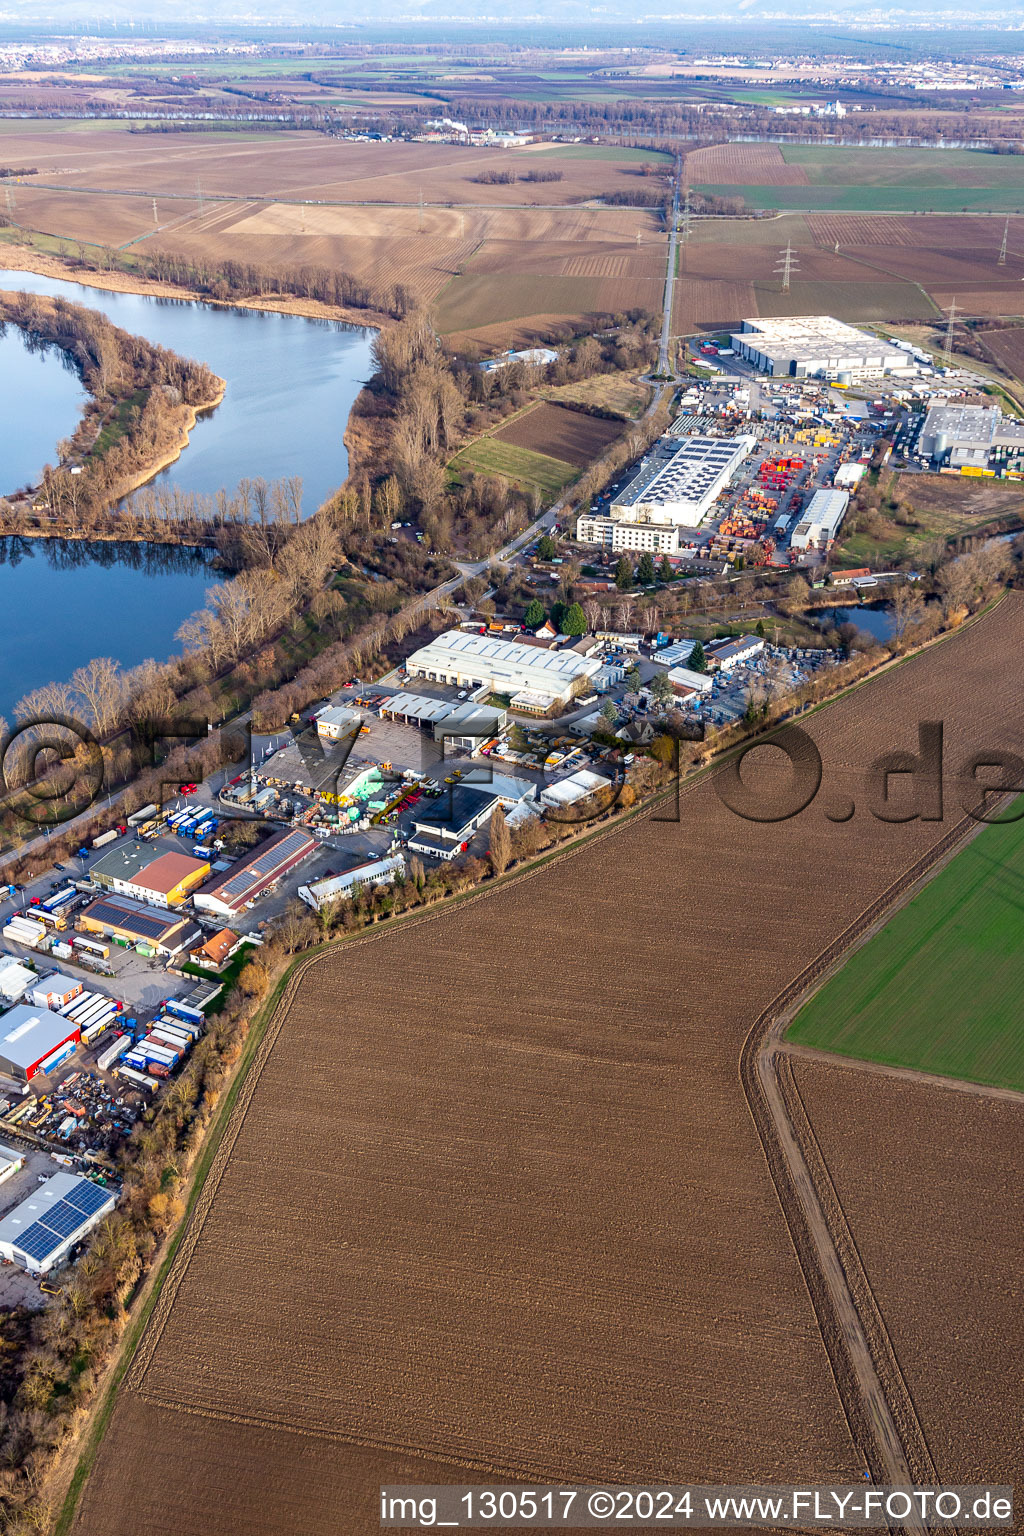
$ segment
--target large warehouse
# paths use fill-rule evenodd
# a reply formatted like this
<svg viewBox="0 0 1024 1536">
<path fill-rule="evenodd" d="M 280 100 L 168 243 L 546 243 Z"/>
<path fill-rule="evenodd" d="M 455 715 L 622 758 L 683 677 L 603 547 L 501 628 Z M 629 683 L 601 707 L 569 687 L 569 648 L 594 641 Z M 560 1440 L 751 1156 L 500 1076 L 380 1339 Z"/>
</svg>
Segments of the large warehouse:
<svg viewBox="0 0 1024 1536">
<path fill-rule="evenodd" d="M 699 526 L 709 513 L 715 501 L 755 445 L 757 439 L 748 435 L 723 438 L 693 436 L 681 438 L 669 435 L 658 440 L 643 460 L 637 473 L 612 500 L 609 514 L 613 522 L 632 524 L 649 524 L 659 528 Z"/>
<path fill-rule="evenodd" d="M 61 1172 L 50 1178 L 7 1214 L 0 1223 L 0 1257 L 35 1275 L 46 1275 L 67 1256 L 77 1243 L 115 1207 L 118 1196 L 117 1190 L 101 1187 L 83 1175 Z"/>
<path fill-rule="evenodd" d="M 991 457 L 1001 449 L 1016 454 L 1024 452 L 1024 423 L 1004 417 L 996 406 L 949 404 L 932 406 L 927 413 L 918 438 L 918 452 L 932 458 L 937 466 L 945 463 L 954 468 L 987 468 Z"/>
<path fill-rule="evenodd" d="M 833 317 L 815 316 L 743 319 L 741 332 L 732 335 L 731 342 L 735 352 L 761 371 L 775 377 L 824 378 L 842 382 L 864 376 L 880 376 L 912 372 L 917 365 L 908 353 Z"/>
<path fill-rule="evenodd" d="M 821 489 L 814 493 L 803 513 L 800 522 L 791 535 L 791 547 L 796 550 L 813 548 L 828 549 L 834 540 L 847 510 L 850 499 L 848 492 L 832 489 Z"/>
<path fill-rule="evenodd" d="M 410 675 L 466 688 L 486 687 L 495 692 L 509 695 L 525 691 L 545 697 L 552 703 L 565 703 L 578 694 L 586 691 L 591 680 L 602 668 L 597 659 L 582 656 L 572 649 L 551 650 L 449 629 L 411 655 L 405 665 Z"/>
<path fill-rule="evenodd" d="M 92 866 L 91 879 L 101 887 L 146 903 L 169 907 L 181 905 L 195 887 L 209 876 L 210 863 L 175 851 L 161 853 L 144 842 L 130 842 L 112 850 Z"/>
<path fill-rule="evenodd" d="M 42 1007 L 19 1004 L 9 1010 L 0 1021 L 0 1071 L 19 1082 L 27 1083 L 38 1073 L 46 1074 L 72 1053 L 80 1035 L 79 1027 L 69 1019 Z"/>
</svg>

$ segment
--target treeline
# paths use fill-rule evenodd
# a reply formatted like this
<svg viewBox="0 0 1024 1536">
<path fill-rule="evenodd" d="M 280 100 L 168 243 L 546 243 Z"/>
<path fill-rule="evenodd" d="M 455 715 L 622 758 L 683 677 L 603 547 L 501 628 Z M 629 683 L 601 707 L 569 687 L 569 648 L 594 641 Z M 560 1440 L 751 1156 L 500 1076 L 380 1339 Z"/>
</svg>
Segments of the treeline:
<svg viewBox="0 0 1024 1536">
<path fill-rule="evenodd" d="M 34 175 L 38 173 L 38 168 L 34 166 L 28 167 L 18 167 L 0 166 L 0 179 Z"/>
<path fill-rule="evenodd" d="M 287 539 L 289 527 L 301 520 L 302 478 L 297 476 L 269 482 L 261 477 L 241 480 L 233 495 L 223 490 L 211 495 L 164 484 L 147 485 L 113 505 L 72 506 L 64 494 L 66 481 L 56 472 L 43 480 L 50 494 L 45 504 L 24 499 L 12 503 L 0 497 L 0 535 L 46 535 L 68 538 L 102 538 L 120 542 L 165 545 L 193 545 L 215 550 L 226 568 L 236 571 L 262 560 L 262 549 L 268 540 L 275 549 Z"/>
<path fill-rule="evenodd" d="M 564 178 L 564 173 L 557 170 L 531 170 L 521 175 L 513 169 L 501 169 L 499 170 L 485 170 L 470 179 L 479 184 L 492 185 L 492 184 L 511 185 L 519 181 L 526 183 L 552 183 L 561 182 Z"/>
<path fill-rule="evenodd" d="M 405 284 L 395 283 L 379 289 L 337 268 L 307 265 L 278 269 L 232 260 L 213 262 L 202 259 L 191 259 L 168 252 L 133 252 L 130 265 L 118 259 L 117 254 L 108 248 L 70 244 L 69 264 L 90 271 L 125 270 L 136 276 L 193 291 L 222 302 L 249 298 L 290 297 L 309 299 L 331 307 L 370 311 L 401 319 L 415 307 L 415 293 Z M 5 215 L 0 222 L 11 223 Z"/>
<path fill-rule="evenodd" d="M 91 397 L 73 436 L 59 444 L 60 466 L 46 466 L 43 475 L 43 509 L 74 533 L 85 519 L 96 517 L 181 441 L 197 410 L 217 401 L 224 384 L 208 367 L 118 328 L 100 313 L 65 300 L 22 293 L 0 294 L 0 323 L 13 323 L 26 333 L 31 345 L 59 348 L 75 367 Z"/>
</svg>

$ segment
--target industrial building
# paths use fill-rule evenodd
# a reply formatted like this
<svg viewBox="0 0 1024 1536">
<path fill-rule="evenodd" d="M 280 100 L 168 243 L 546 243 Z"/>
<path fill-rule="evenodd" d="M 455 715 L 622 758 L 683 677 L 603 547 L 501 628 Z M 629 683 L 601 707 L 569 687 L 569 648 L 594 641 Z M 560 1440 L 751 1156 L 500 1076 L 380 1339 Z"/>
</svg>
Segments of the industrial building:
<svg viewBox="0 0 1024 1536">
<path fill-rule="evenodd" d="M 960 404 L 932 406 L 927 413 L 919 435 L 917 447 L 919 453 L 932 459 L 936 466 L 947 465 L 952 468 L 985 470 L 994 456 L 1024 453 L 1024 422 L 1004 417 L 998 407 Z"/>
<path fill-rule="evenodd" d="M 465 849 L 478 828 L 486 823 L 501 799 L 491 786 L 458 784 L 436 801 L 415 820 L 407 845 L 410 851 L 420 852 L 449 862 Z"/>
<path fill-rule="evenodd" d="M 666 679 L 675 691 L 689 693 L 694 692 L 701 693 L 710 691 L 712 687 L 712 680 L 706 673 L 694 671 L 680 665 L 669 668 Z"/>
<path fill-rule="evenodd" d="M 53 972 L 45 977 L 37 979 L 28 996 L 29 1002 L 39 1007 L 58 1011 L 84 992 L 84 986 L 81 981 Z"/>
<path fill-rule="evenodd" d="M 50 1178 L 7 1214 L 0 1223 L 0 1257 L 35 1275 L 45 1275 L 62 1262 L 71 1251 L 117 1204 L 118 1191 L 100 1186 L 85 1176 L 62 1172 Z"/>
<path fill-rule="evenodd" d="M 39 1073 L 46 1074 L 73 1052 L 80 1035 L 79 1027 L 69 1019 L 42 1007 L 17 1004 L 0 1019 L 0 1071 L 19 1082 L 28 1083 Z"/>
<path fill-rule="evenodd" d="M 298 896 L 317 912 L 325 905 L 349 895 L 355 886 L 372 887 L 392 883 L 400 874 L 405 875 L 405 857 L 401 853 L 380 859 L 364 861 L 339 874 L 299 887 Z"/>
<path fill-rule="evenodd" d="M 0 956 L 0 1002 L 16 1002 L 38 978 L 36 972 L 23 964 L 13 955 Z"/>
<path fill-rule="evenodd" d="M 76 925 L 83 932 L 100 934 L 123 946 L 141 945 L 155 953 L 171 956 L 191 947 L 202 938 L 202 932 L 195 923 L 170 912 L 163 913 L 151 906 L 126 897 L 111 895 L 99 898 L 77 916 Z"/>
<path fill-rule="evenodd" d="M 587 513 L 577 519 L 576 542 L 606 546 L 613 552 L 625 551 L 658 554 L 676 554 L 679 550 L 679 531 L 677 525 L 657 523 L 636 523 L 616 520 L 609 516 Z"/>
<path fill-rule="evenodd" d="M 210 862 L 176 852 L 159 853 L 143 842 L 129 842 L 111 850 L 92 867 L 91 878 L 100 887 L 145 903 L 168 907 L 183 905 L 191 892 L 207 878 L 210 872 Z"/>
<path fill-rule="evenodd" d="M 709 642 L 706 652 L 708 665 L 721 670 L 728 670 L 733 666 L 748 662 L 765 648 L 765 639 L 755 635 L 745 635 L 721 642 Z"/>
<path fill-rule="evenodd" d="M 775 377 L 822 378 L 846 384 L 863 377 L 915 372 L 916 364 L 908 353 L 833 317 L 815 316 L 743 319 L 741 331 L 731 336 L 734 351 L 759 370 Z"/>
<path fill-rule="evenodd" d="M 562 780 L 545 786 L 539 793 L 540 804 L 547 810 L 563 810 L 590 796 L 610 788 L 610 780 L 605 776 L 586 769 L 581 769 Z"/>
<path fill-rule="evenodd" d="M 469 689 L 486 688 L 493 692 L 512 695 L 527 692 L 542 696 L 550 707 L 556 703 L 566 703 L 577 694 L 587 691 L 590 681 L 601 669 L 601 663 L 594 658 L 583 657 L 572 649 L 551 650 L 452 629 L 439 635 L 411 655 L 405 665 L 410 675 Z"/>
<path fill-rule="evenodd" d="M 407 723 L 432 732 L 435 740 L 445 740 L 454 745 L 469 748 L 498 734 L 507 722 L 507 711 L 500 707 L 480 706 L 470 701 L 456 703 L 421 694 L 401 692 L 382 700 L 378 709 L 378 717 Z"/>
<path fill-rule="evenodd" d="M 801 515 L 801 520 L 791 535 L 790 544 L 792 549 L 828 549 L 834 540 L 847 510 L 850 498 L 847 491 L 823 489 L 815 492 Z"/>
<path fill-rule="evenodd" d="M 23 1154 L 5 1145 L 0 1145 L 0 1183 L 4 1182 L 24 1166 L 25 1159 Z"/>
<path fill-rule="evenodd" d="M 659 439 L 642 461 L 638 471 L 620 493 L 613 496 L 609 512 L 612 521 L 663 529 L 667 527 L 697 527 L 703 522 L 721 491 L 725 488 L 757 442 L 750 434 L 731 437 L 678 437 L 670 434 Z"/>
<path fill-rule="evenodd" d="M 343 706 L 327 706 L 315 714 L 316 729 L 320 738 L 331 741 L 337 741 L 352 734 L 361 723 L 361 717 L 358 712 Z"/>
<path fill-rule="evenodd" d="M 193 899 L 195 908 L 230 920 L 238 916 L 247 906 L 307 857 L 317 846 L 316 839 L 304 830 L 294 829 L 280 832 L 247 853 L 196 893 Z"/>
</svg>

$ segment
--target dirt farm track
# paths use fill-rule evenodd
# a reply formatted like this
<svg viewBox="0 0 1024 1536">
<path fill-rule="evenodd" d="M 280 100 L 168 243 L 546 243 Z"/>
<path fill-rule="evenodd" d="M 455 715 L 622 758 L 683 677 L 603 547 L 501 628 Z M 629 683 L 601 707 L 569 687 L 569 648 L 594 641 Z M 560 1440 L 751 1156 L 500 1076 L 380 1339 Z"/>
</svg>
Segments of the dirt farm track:
<svg viewBox="0 0 1024 1536">
<path fill-rule="evenodd" d="M 647 813 L 485 896 L 332 951 L 301 969 L 267 1033 L 170 1276 L 126 1378 L 72 1527 L 78 1536 L 366 1535 L 377 1530 L 381 1482 L 476 1481 L 469 1468 L 520 1480 L 858 1482 L 873 1458 L 854 1417 L 848 1422 L 833 1368 L 842 1346 L 819 1321 L 740 1081 L 739 1062 L 751 1025 L 780 992 L 960 819 L 952 773 L 979 746 L 1024 752 L 1014 657 L 1024 642 L 1024 600 L 1012 594 L 980 621 L 806 719 L 823 761 L 822 790 L 799 817 L 772 823 L 739 818 L 705 778 L 681 796 L 678 822 Z M 1013 1321 L 1024 1249 L 1019 1197 L 1008 1151 L 990 1188 L 971 1173 L 998 1142 L 1020 1148 L 1023 1107 L 801 1064 L 796 1076 L 810 1123 L 858 1243 L 876 1307 L 939 1476 L 951 1483 L 1024 1481 L 1019 1420 L 1024 1341 Z M 916 749 L 917 720 L 945 721 L 948 821 L 885 823 L 867 813 L 863 772 L 881 750 Z M 778 751 L 762 746 L 744 764 L 744 781 L 767 794 L 785 782 Z M 951 1298 L 939 1350 L 931 1305 Z"/>
</svg>

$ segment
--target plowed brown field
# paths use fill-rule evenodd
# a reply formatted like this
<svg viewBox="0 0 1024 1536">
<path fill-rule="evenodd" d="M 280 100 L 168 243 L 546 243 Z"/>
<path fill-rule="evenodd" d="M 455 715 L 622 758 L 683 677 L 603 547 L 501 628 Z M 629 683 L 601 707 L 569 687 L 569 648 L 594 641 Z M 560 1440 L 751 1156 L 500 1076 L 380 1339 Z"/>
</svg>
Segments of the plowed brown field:
<svg viewBox="0 0 1024 1536">
<path fill-rule="evenodd" d="M 690 183 L 760 185 L 807 185 L 809 180 L 806 171 L 802 165 L 787 164 L 778 145 L 729 143 L 704 147 L 686 154 L 684 173 Z"/>
<path fill-rule="evenodd" d="M 1014 327 L 1003 330 L 985 332 L 983 337 L 984 345 L 1010 373 L 1024 382 L 1024 327 Z"/>
<path fill-rule="evenodd" d="M 739 281 L 715 281 L 708 279 L 679 277 L 674 286 L 673 311 L 673 334 L 683 335 L 699 329 L 714 329 L 735 324 L 743 318 L 756 318 L 759 312 L 752 283 Z"/>
<path fill-rule="evenodd" d="M 621 434 L 622 424 L 545 402 L 534 407 L 491 435 L 496 439 L 551 456 L 582 468 L 600 456 L 611 442 Z"/>
<path fill-rule="evenodd" d="M 411 1454 L 447 1464 L 452 1482 L 470 1465 L 528 1479 L 820 1481 L 861 1475 L 813 1312 L 739 1082 L 737 1065 L 747 1030 L 779 991 L 949 828 L 930 822 L 880 823 L 865 812 L 862 772 L 884 747 L 916 749 L 916 719 L 944 719 L 950 769 L 979 746 L 1024 750 L 1014 657 L 1024 643 L 1024 600 L 1012 595 L 982 621 L 807 719 L 825 764 L 819 799 L 789 822 L 748 822 L 725 809 L 708 779 L 682 795 L 680 822 L 641 817 L 495 892 L 330 952 L 296 976 L 246 1081 L 212 1174 L 122 1390 L 76 1521 L 77 1536 L 122 1536 L 126 1529 L 194 1536 L 376 1531 L 376 1484 L 408 1475 Z M 879 1210 L 906 1213 L 930 1171 L 897 1116 L 871 1118 L 892 1168 Z M 1007 1300 L 993 1292 L 968 1230 L 963 1248 L 971 1319 L 997 1316 Z M 951 1476 L 960 1416 L 932 1379 L 939 1473 Z M 898 1279 L 918 1253 L 888 1221 L 875 1221 L 869 1236 Z M 745 764 L 744 779 L 778 789 L 777 752 L 762 747 Z M 957 1167 L 944 1116 L 930 1143 L 952 1171 Z M 932 1282 L 940 1288 L 959 1257 L 953 1229 Z M 1020 1409 L 1019 1370 L 988 1383 Z M 989 1193 L 980 1231 L 1004 1236 Z M 925 1347 L 923 1377 L 947 1343 L 945 1330 Z M 1014 1235 L 1003 1283 L 1008 1297 L 1020 1264 Z"/>
<path fill-rule="evenodd" d="M 1024 1103 L 902 1080 L 887 1074 L 800 1059 L 793 1061 L 796 1081 L 881 1311 L 935 1462 L 948 1482 L 1021 1484 L 1024 1474 L 1024 1440 L 1020 1433 L 1024 1371 L 1024 1334 L 1020 1326 L 1020 1278 L 1024 1265 L 1024 1193 L 1019 1172 L 1024 1164 Z"/>
</svg>

